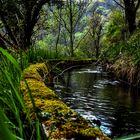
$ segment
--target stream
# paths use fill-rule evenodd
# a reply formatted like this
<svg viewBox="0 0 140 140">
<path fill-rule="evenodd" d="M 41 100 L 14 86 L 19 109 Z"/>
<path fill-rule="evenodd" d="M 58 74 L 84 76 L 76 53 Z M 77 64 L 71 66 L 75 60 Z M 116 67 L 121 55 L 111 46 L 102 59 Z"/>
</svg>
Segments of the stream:
<svg viewBox="0 0 140 140">
<path fill-rule="evenodd" d="M 55 81 L 55 90 L 61 98 L 66 104 L 92 123 L 94 125 L 95 125 L 92 120 L 96 117 L 101 123 L 100 129 L 111 138 L 113 138 L 127 135 L 128 134 L 132 134 L 139 133 L 140 131 L 140 93 L 137 89 L 133 90 L 129 87 L 113 79 L 108 73 L 103 71 L 101 67 L 97 66 L 94 66 L 90 65 L 90 66 L 79 68 L 73 69 L 68 71 L 64 73 L 63 77 L 63 81 L 60 77 L 56 80 Z"/>
</svg>

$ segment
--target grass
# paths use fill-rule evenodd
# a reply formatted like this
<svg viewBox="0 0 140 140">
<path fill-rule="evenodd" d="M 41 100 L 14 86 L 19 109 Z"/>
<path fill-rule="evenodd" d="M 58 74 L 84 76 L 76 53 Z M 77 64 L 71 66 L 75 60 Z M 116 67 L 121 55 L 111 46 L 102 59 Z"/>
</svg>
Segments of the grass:
<svg viewBox="0 0 140 140">
<path fill-rule="evenodd" d="M 127 136 L 122 137 L 114 139 L 112 140 L 133 140 L 138 139 L 136 140 L 140 139 L 140 133 L 138 134 L 131 134 Z"/>
<path fill-rule="evenodd" d="M 22 78 L 22 68 L 26 67 L 28 64 L 26 60 L 26 66 L 25 63 L 25 59 L 22 53 L 22 56 L 18 62 L 12 55 L 11 55 L 6 51 L 4 49 L 0 48 L 0 54 L 1 58 L 0 67 L 0 112 L 0 136 L 3 136 L 1 140 L 8 140 L 21 139 L 40 140 L 43 133 L 41 129 L 41 125 L 38 119 L 38 118 L 33 122 L 30 118 L 28 111 L 25 106 L 23 98 L 23 95 L 20 89 L 20 82 Z M 5 129 L 5 132 L 1 131 Z M 22 63 L 19 62 L 23 61 L 22 62 Z"/>
<path fill-rule="evenodd" d="M 0 115 L 1 113 L 0 118 L 0 132 L 1 140 L 16 140 L 16 138 L 9 130 L 7 126 L 8 125 L 4 123 L 6 119 L 4 114 L 3 111 L 0 111 Z M 18 138 L 17 137 L 17 139 L 18 139 Z"/>
<path fill-rule="evenodd" d="M 56 52 L 54 51 L 51 52 L 46 49 L 42 48 L 38 48 L 34 46 L 31 48 L 26 52 L 22 52 L 22 50 L 20 54 L 19 52 L 20 57 L 18 55 L 18 59 L 19 58 L 23 58 L 19 60 L 20 64 L 23 64 L 23 66 L 27 66 L 28 63 L 44 62 L 50 60 L 96 60 L 96 58 L 90 58 L 84 57 L 84 58 L 81 56 L 76 55 L 73 57 L 67 56 L 63 54 L 56 54 Z"/>
</svg>

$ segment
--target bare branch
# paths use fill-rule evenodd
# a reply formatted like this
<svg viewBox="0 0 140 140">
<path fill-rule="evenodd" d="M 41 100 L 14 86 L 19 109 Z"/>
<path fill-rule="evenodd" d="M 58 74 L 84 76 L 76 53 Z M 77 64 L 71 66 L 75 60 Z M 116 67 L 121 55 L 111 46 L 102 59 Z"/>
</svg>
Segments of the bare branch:
<svg viewBox="0 0 140 140">
<path fill-rule="evenodd" d="M 116 0 L 112 0 L 123 9 L 125 9 L 125 7 L 120 3 Z"/>
<path fill-rule="evenodd" d="M 70 32 L 70 31 L 68 27 L 67 28 L 67 24 L 63 17 L 59 15 L 61 17 L 59 17 L 55 14 L 51 8 L 50 9 L 50 10 L 53 14 L 57 20 L 58 21 L 61 23 L 62 26 L 64 23 L 65 28 L 68 32 L 69 34 Z M 62 25 L 61 21 L 62 19 L 63 23 Z M 59 18 L 60 18 L 60 19 L 59 20 Z"/>
<path fill-rule="evenodd" d="M 89 30 L 88 30 L 81 39 L 80 39 L 75 48 L 74 51 L 78 48 L 82 40 L 86 37 L 89 32 Z"/>
<path fill-rule="evenodd" d="M 138 0 L 137 5 L 136 3 L 135 13 L 137 11 L 140 5 L 140 0 Z"/>
</svg>

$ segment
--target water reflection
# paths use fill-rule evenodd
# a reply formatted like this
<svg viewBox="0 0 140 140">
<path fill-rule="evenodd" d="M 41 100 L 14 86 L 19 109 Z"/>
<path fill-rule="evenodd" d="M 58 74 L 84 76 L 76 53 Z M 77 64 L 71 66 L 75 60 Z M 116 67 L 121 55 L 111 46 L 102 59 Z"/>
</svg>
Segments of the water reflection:
<svg viewBox="0 0 140 140">
<path fill-rule="evenodd" d="M 65 83 L 63 83 L 59 82 L 55 83 L 55 88 L 58 93 L 62 98 L 70 107 L 78 112 L 84 117 L 89 119 L 95 116 L 100 120 L 102 124 L 100 128 L 107 134 L 111 137 L 115 137 L 124 135 L 132 133 L 140 132 L 140 96 L 136 90 L 130 90 L 130 88 L 126 87 L 116 81 L 109 78 L 107 74 L 108 73 L 102 72 L 102 71 L 101 67 L 90 67 L 86 68 L 78 69 L 66 72 L 64 76 Z"/>
</svg>

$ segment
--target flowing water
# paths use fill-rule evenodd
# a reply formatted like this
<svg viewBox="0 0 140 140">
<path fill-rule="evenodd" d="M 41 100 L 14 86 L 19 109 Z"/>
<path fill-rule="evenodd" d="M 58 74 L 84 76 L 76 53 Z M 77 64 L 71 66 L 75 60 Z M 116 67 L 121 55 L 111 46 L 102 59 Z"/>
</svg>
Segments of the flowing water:
<svg viewBox="0 0 140 140">
<path fill-rule="evenodd" d="M 60 96 L 65 103 L 70 107 L 79 113 L 85 118 L 92 122 L 92 120 L 96 117 L 101 123 L 100 129 L 111 138 L 117 137 L 140 132 L 140 95 L 138 91 L 136 90 L 131 90 L 130 88 L 123 85 L 117 81 L 113 80 L 106 72 L 103 72 L 101 67 L 97 66 L 97 67 L 93 66 L 89 66 L 83 68 L 75 69 L 65 72 L 63 82 L 62 79 L 58 79 L 55 83 L 55 90 Z M 93 125 L 95 125 L 94 122 Z"/>
</svg>

